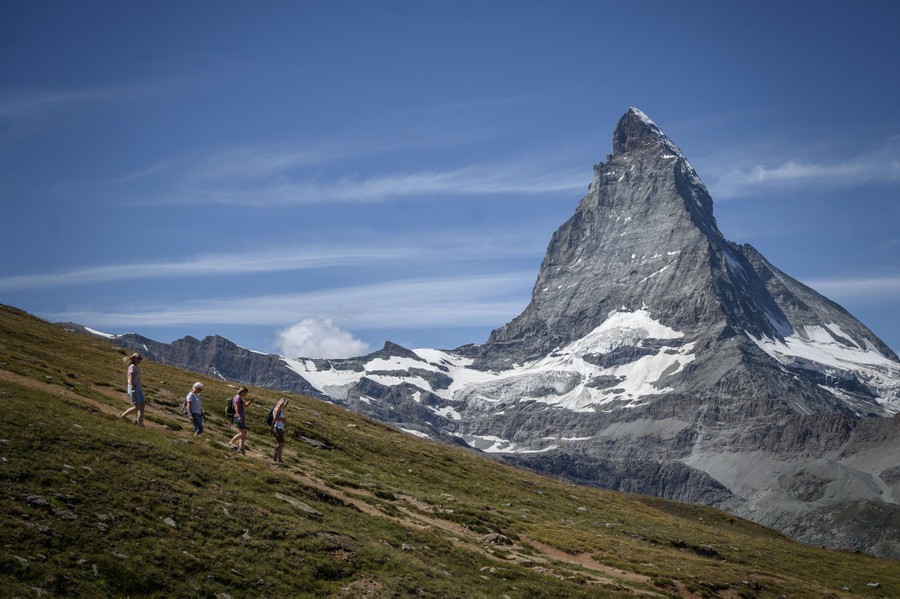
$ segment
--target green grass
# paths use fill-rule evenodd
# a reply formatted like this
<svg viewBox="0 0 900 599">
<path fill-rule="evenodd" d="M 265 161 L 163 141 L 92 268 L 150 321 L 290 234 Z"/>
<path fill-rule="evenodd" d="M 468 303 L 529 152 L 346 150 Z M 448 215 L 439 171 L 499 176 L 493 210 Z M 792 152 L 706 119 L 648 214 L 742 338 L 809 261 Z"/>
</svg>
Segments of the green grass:
<svg viewBox="0 0 900 599">
<path fill-rule="evenodd" d="M 117 417 L 125 407 L 123 352 L 100 339 L 64 331 L 11 308 L 0 308 L 0 586 L 4 596 L 161 596 L 410 597 L 586 597 L 609 596 L 779 597 L 900 596 L 898 562 L 800 545 L 778 533 L 710 508 L 577 486 L 499 464 L 474 453 L 417 438 L 323 402 L 291 395 L 285 465 L 269 459 L 274 441 L 265 429 L 264 413 L 283 394 L 254 388 L 260 403 L 249 408 L 248 456 L 241 456 L 226 446 L 232 432 L 220 406 L 235 385 L 146 361 L 141 365 L 148 404 L 147 428 L 139 428 Z M 198 439 L 178 409 L 183 396 L 197 379 L 203 380 L 208 431 Z M 316 511 L 312 515 L 275 495 L 286 495 Z M 328 448 L 311 448 L 301 437 L 322 441 Z"/>
</svg>

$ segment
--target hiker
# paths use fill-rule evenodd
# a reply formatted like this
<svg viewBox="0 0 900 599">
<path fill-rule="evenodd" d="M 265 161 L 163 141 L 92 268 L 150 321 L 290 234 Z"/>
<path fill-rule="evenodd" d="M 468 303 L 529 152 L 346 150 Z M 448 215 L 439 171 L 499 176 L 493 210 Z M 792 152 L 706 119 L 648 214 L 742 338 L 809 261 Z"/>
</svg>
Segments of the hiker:
<svg viewBox="0 0 900 599">
<path fill-rule="evenodd" d="M 141 374 L 139 365 L 143 358 L 139 353 L 134 353 L 130 356 L 126 356 L 122 361 L 128 364 L 127 373 L 127 391 L 129 398 L 133 405 L 121 414 L 121 418 L 125 418 L 133 412 L 138 411 L 138 417 L 134 424 L 144 427 L 144 416 L 145 402 L 144 395 L 141 388 Z"/>
<path fill-rule="evenodd" d="M 245 445 L 247 433 L 246 416 L 245 411 L 246 407 L 253 403 L 257 398 L 251 397 L 245 400 L 244 397 L 250 391 L 245 387 L 241 387 L 238 392 L 232 399 L 234 410 L 233 422 L 238 427 L 238 433 L 230 440 L 229 445 L 234 446 L 235 442 L 239 442 L 238 448 L 241 454 L 245 454 Z"/>
<path fill-rule="evenodd" d="M 203 417 L 200 393 L 202 392 L 204 387 L 201 382 L 195 382 L 191 390 L 187 395 L 186 400 L 186 410 L 193 423 L 195 430 L 194 436 L 198 436 L 202 434 L 203 430 Z"/>
<path fill-rule="evenodd" d="M 285 398 L 281 398 L 274 407 L 272 413 L 273 426 L 272 430 L 276 440 L 276 445 L 273 456 L 273 459 L 278 462 L 283 462 L 282 455 L 284 444 L 285 409 L 289 403 L 289 399 Z"/>
</svg>

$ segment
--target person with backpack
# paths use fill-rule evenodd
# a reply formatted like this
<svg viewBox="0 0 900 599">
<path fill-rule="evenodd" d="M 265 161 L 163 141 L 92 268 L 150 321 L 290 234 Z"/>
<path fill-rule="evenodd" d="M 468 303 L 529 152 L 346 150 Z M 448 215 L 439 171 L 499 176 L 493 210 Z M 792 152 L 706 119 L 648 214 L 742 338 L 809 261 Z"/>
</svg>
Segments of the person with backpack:
<svg viewBox="0 0 900 599">
<path fill-rule="evenodd" d="M 187 395 L 186 400 L 185 410 L 191 419 L 193 423 L 195 430 L 194 436 L 198 436 L 202 434 L 203 430 L 203 417 L 200 393 L 201 393 L 204 387 L 201 382 L 195 382 L 191 390 Z"/>
<path fill-rule="evenodd" d="M 127 394 L 132 403 L 130 407 L 121 414 L 121 418 L 125 418 L 135 410 L 138 414 L 135 424 L 141 427 L 144 427 L 144 419 L 145 401 L 141 386 L 141 373 L 139 365 L 143 358 L 140 353 L 134 353 L 130 356 L 126 356 L 122 361 L 128 364 L 127 371 Z"/>
<path fill-rule="evenodd" d="M 253 403 L 256 399 L 255 397 L 250 397 L 245 400 L 244 398 L 250 391 L 245 387 L 241 387 L 238 392 L 232 399 L 233 411 L 234 411 L 233 422 L 238 427 L 238 433 L 230 440 L 229 445 L 234 446 L 237 441 L 237 447 L 241 454 L 245 454 L 245 446 L 247 434 L 246 415 L 246 408 Z"/>
<path fill-rule="evenodd" d="M 289 403 L 289 399 L 285 398 L 281 398 L 271 410 L 268 417 L 267 422 L 272 427 L 273 435 L 275 436 L 276 446 L 273 455 L 273 459 L 277 462 L 283 462 L 282 455 L 284 443 L 285 410 Z"/>
</svg>

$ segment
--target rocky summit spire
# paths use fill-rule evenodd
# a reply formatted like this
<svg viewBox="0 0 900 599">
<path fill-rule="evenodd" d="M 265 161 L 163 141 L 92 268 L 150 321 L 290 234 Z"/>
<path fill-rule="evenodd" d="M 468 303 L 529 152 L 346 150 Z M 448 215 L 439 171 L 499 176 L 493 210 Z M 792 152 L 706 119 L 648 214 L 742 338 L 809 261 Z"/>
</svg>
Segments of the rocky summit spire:
<svg viewBox="0 0 900 599">
<path fill-rule="evenodd" d="M 618 122 L 613 138 L 614 153 L 595 166 L 594 179 L 573 216 L 554 233 L 533 289 L 531 302 L 517 318 L 492 332 L 484 347 L 485 367 L 496 368 L 504 361 L 526 361 L 550 354 L 602 328 L 613 315 L 645 311 L 657 321 L 684 335 L 684 339 L 703 347 L 715 347 L 727 342 L 734 344 L 730 359 L 737 363 L 747 359 L 775 359 L 776 369 L 783 362 L 805 364 L 803 357 L 790 355 L 790 340 L 808 341 L 818 339 L 844 348 L 858 360 L 868 359 L 860 353 L 872 349 L 886 364 L 898 360 L 891 350 L 863 325 L 837 305 L 775 268 L 751 247 L 728 242 L 717 227 L 713 214 L 712 198 L 689 162 L 657 125 L 638 109 L 631 108 Z M 797 390 L 809 403 L 804 410 L 845 409 L 843 399 L 819 390 Z M 900 399 L 896 383 L 874 383 L 891 405 Z M 851 409 L 869 413 L 882 413 L 883 408 L 864 399 Z M 721 352 L 709 364 L 725 363 Z"/>
<path fill-rule="evenodd" d="M 619 121 L 613 136 L 613 151 L 615 155 L 628 153 L 651 152 L 664 151 L 682 157 L 681 152 L 677 147 L 647 115 L 637 108 L 631 107 Z"/>
<path fill-rule="evenodd" d="M 697 327 L 697 312 L 703 315 L 703 328 L 724 327 L 717 299 L 710 293 L 714 286 L 711 264 L 721 261 L 726 242 L 716 226 L 709 192 L 678 148 L 642 111 L 632 107 L 619 121 L 613 137 L 614 153 L 595 166 L 594 178 L 573 216 L 554 233 L 534 288 L 531 303 L 519 317 L 491 334 L 487 344 L 503 344 L 503 353 L 514 353 L 523 359 L 543 354 L 582 336 L 603 323 L 612 311 L 652 308 L 656 314 L 684 326 Z"/>
</svg>

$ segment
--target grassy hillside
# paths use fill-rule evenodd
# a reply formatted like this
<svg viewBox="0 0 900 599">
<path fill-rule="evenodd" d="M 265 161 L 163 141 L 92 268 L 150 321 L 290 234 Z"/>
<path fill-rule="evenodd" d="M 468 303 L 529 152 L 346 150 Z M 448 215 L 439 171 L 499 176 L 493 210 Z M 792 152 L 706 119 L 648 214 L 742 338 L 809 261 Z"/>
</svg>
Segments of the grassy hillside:
<svg viewBox="0 0 900 599">
<path fill-rule="evenodd" d="M 267 390 L 252 390 L 260 403 L 249 408 L 248 454 L 243 457 L 226 445 L 233 432 L 223 414 L 224 400 L 236 392 L 231 384 L 202 377 L 208 431 L 198 439 L 178 408 L 197 375 L 145 360 L 141 367 L 148 404 L 147 427 L 139 428 L 118 416 L 128 406 L 122 352 L 104 341 L 60 329 L 12 308 L 0 307 L 0 580 L 3 596 L 93 596 L 470 597 L 585 597 L 638 595 L 648 597 L 900 597 L 900 569 L 897 562 L 803 546 L 769 530 L 710 508 L 576 486 L 502 465 L 468 451 L 418 439 L 323 402 L 294 396 L 288 412 L 288 438 L 283 465 L 270 459 L 273 443 L 263 419 L 280 395 Z"/>
</svg>

